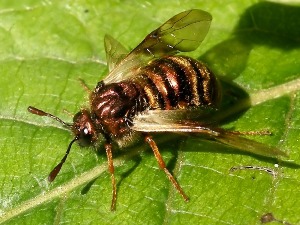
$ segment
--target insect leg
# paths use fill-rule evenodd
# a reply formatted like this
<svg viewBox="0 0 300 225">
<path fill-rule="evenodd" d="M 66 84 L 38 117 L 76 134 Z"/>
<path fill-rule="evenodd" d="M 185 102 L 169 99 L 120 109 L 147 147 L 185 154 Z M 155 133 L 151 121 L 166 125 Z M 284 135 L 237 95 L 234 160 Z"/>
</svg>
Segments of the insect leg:
<svg viewBox="0 0 300 225">
<path fill-rule="evenodd" d="M 252 136 L 259 135 L 272 135 L 272 133 L 271 132 L 267 130 L 255 131 L 234 131 L 228 130 L 225 132 L 238 135 L 254 135 Z"/>
<path fill-rule="evenodd" d="M 108 161 L 108 169 L 111 175 L 112 189 L 112 196 L 111 211 L 115 211 L 116 207 L 117 192 L 116 191 L 116 183 L 114 173 L 114 168 L 112 154 L 112 147 L 111 143 L 107 143 L 106 145 L 105 143 L 105 148 Z"/>
<path fill-rule="evenodd" d="M 81 85 L 88 94 L 91 94 L 92 91 L 91 90 L 87 85 L 84 80 L 79 78 L 79 81 Z"/>
<path fill-rule="evenodd" d="M 158 163 L 160 168 L 164 171 L 170 181 L 184 199 L 185 201 L 189 201 L 189 197 L 185 194 L 183 190 L 173 176 L 166 167 L 166 165 L 163 159 L 155 142 L 151 136 L 147 134 L 146 133 L 145 140 L 150 146 L 154 153 L 156 159 Z"/>
<path fill-rule="evenodd" d="M 248 166 L 235 166 L 230 169 L 230 172 L 234 172 L 238 170 L 256 170 L 263 171 L 273 176 L 273 177 L 277 177 L 278 173 L 276 171 L 266 167 L 255 166 L 251 166 L 252 165 Z M 277 165 L 279 164 L 274 164 Z"/>
</svg>

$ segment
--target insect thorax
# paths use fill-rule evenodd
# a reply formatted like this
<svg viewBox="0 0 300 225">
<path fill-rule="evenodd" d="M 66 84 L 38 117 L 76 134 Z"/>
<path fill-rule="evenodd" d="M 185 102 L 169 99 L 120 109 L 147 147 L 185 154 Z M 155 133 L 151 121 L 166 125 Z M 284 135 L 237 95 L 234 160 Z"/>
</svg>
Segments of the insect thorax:
<svg viewBox="0 0 300 225">
<path fill-rule="evenodd" d="M 145 100 L 145 96 L 141 87 L 133 82 L 129 81 L 122 81 L 124 82 L 115 83 L 104 85 L 100 88 L 96 88 L 94 92 L 92 93 L 90 98 L 91 104 L 91 115 L 95 125 L 100 132 L 107 138 L 112 137 L 116 138 L 120 138 L 126 135 L 130 132 L 130 128 L 131 122 L 134 116 L 139 112 L 144 111 L 147 107 L 147 103 Z"/>
</svg>

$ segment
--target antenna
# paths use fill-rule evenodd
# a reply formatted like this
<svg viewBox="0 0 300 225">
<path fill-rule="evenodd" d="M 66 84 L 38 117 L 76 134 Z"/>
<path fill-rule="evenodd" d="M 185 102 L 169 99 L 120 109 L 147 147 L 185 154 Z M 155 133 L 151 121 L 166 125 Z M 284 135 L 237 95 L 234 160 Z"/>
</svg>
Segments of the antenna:
<svg viewBox="0 0 300 225">
<path fill-rule="evenodd" d="M 43 111 L 34 107 L 30 106 L 27 108 L 29 112 L 36 115 L 49 117 L 59 122 L 65 126 L 69 127 L 73 125 L 66 123 L 62 120 L 56 116 L 53 115 L 49 113 Z"/>
<path fill-rule="evenodd" d="M 50 173 L 48 177 L 48 181 L 51 182 L 55 179 L 60 170 L 62 166 L 66 160 L 71 148 L 72 144 L 77 140 L 78 140 L 79 137 L 77 135 L 70 143 L 64 156 L 61 161 Z"/>
<path fill-rule="evenodd" d="M 54 180 L 61 169 L 62 166 L 66 160 L 72 146 L 74 142 L 78 140 L 80 136 L 76 136 L 70 143 L 64 156 L 61 161 L 50 173 L 48 177 L 48 181 L 51 182 Z M 65 122 L 56 116 L 53 115 L 31 106 L 29 106 L 28 109 L 29 112 L 36 115 L 49 117 L 57 121 L 65 126 L 70 127 L 73 125 L 71 124 L 65 123 Z"/>
</svg>

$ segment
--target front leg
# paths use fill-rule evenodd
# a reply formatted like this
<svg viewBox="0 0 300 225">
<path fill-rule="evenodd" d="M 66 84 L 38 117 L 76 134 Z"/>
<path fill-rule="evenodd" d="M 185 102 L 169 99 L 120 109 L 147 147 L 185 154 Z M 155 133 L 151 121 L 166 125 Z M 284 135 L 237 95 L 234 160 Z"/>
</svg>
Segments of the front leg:
<svg viewBox="0 0 300 225">
<path fill-rule="evenodd" d="M 112 145 L 111 143 L 107 143 L 106 142 L 105 147 L 108 163 L 108 169 L 111 175 L 112 189 L 112 196 L 111 211 L 115 211 L 116 207 L 116 201 L 117 197 L 116 184 L 114 173 L 114 169 L 112 153 Z"/>
</svg>

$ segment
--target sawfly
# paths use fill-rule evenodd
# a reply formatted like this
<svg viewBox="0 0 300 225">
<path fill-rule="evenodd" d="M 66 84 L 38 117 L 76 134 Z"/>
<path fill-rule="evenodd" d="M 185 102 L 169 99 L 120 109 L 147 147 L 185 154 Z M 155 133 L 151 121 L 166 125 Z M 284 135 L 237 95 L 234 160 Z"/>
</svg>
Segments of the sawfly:
<svg viewBox="0 0 300 225">
<path fill-rule="evenodd" d="M 212 17 L 209 13 L 198 9 L 193 9 L 177 14 L 147 36 L 138 46 L 128 53 L 120 43 L 107 34 L 104 39 L 109 73 L 106 78 L 98 82 L 94 90 L 89 94 L 90 108 L 81 109 L 74 117 L 72 125 L 55 116 L 31 106 L 28 107 L 29 112 L 41 116 L 46 116 L 54 119 L 70 129 L 74 133 L 74 138 L 70 143 L 64 156 L 61 161 L 50 173 L 48 179 L 51 182 L 56 178 L 70 151 L 72 145 L 76 142 L 81 146 L 97 146 L 101 135 L 105 140 L 104 146 L 108 161 L 108 169 L 111 175 L 112 189 L 112 197 L 111 210 L 115 210 L 117 196 L 113 160 L 113 144 L 129 141 L 137 134 L 145 140 L 152 150 L 160 168 L 164 171 L 170 181 L 185 201 L 189 199 L 179 184 L 168 170 L 157 145 L 150 133 L 164 132 L 185 133 L 196 133 L 206 138 L 250 152 L 270 156 L 286 155 L 282 151 L 242 137 L 240 132 L 226 130 L 213 125 L 207 118 L 207 111 L 218 111 L 222 98 L 222 90 L 219 80 L 204 63 L 189 57 L 175 54 L 182 52 L 188 52 L 196 50 L 205 37 L 209 29 Z M 202 113 L 206 115 L 205 119 L 201 120 Z M 197 120 L 192 119 L 196 113 Z"/>
</svg>

